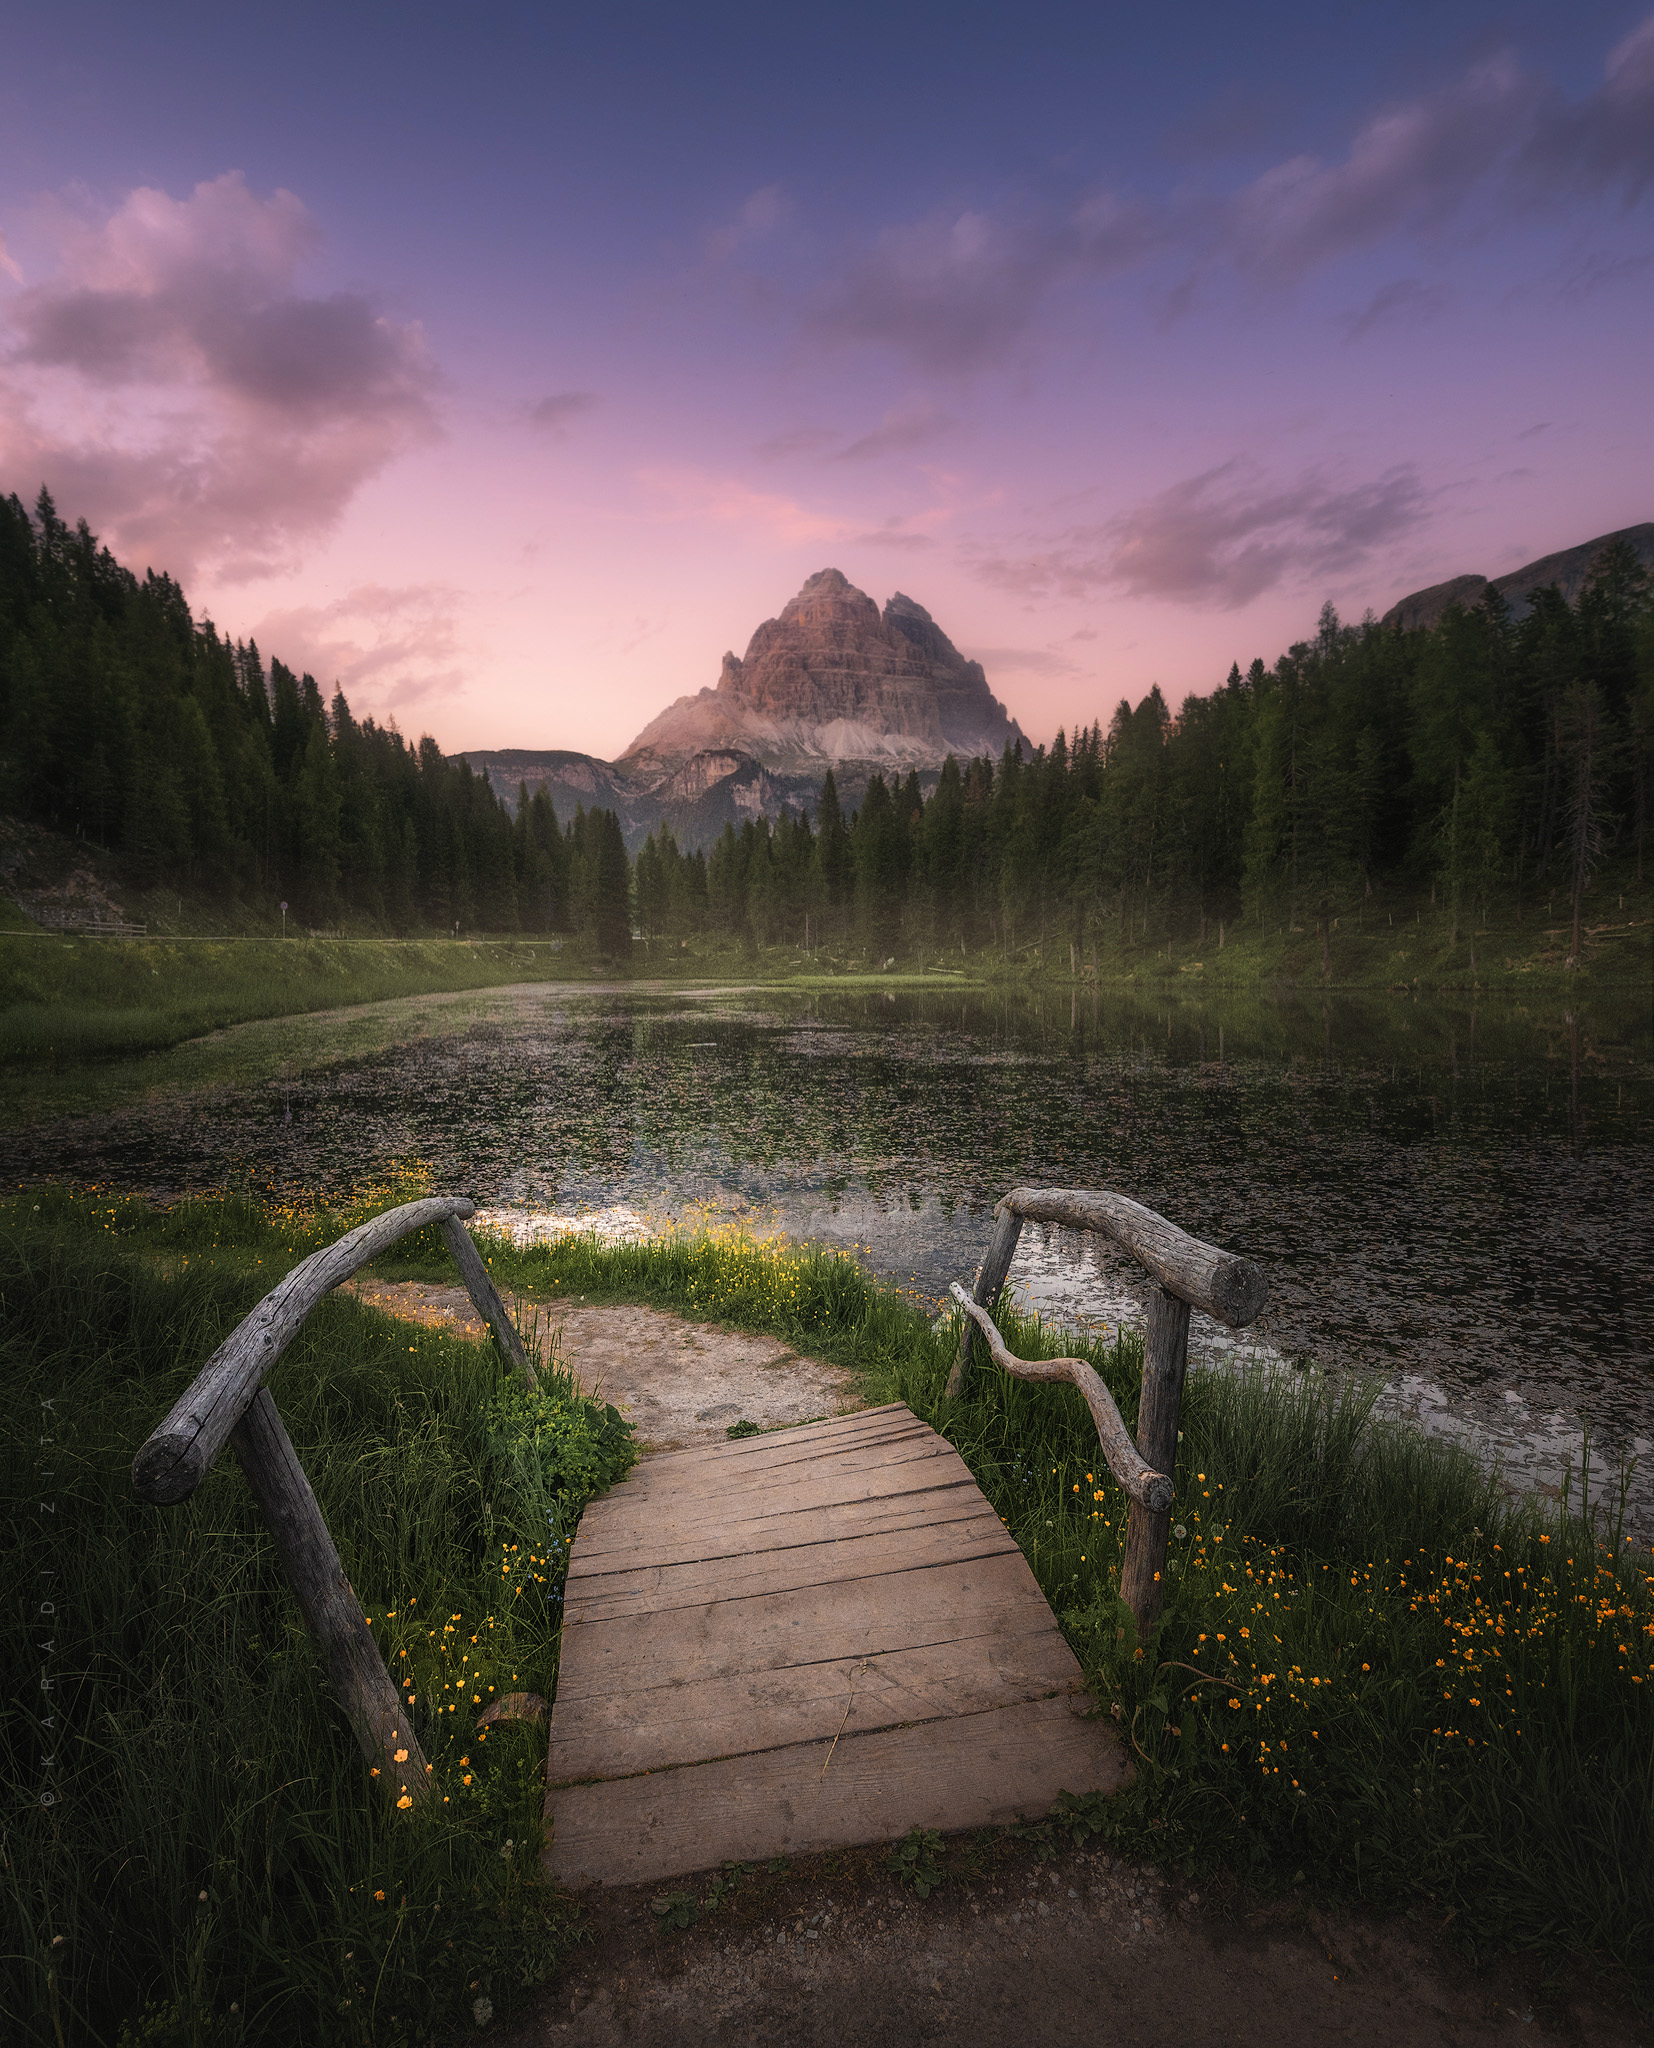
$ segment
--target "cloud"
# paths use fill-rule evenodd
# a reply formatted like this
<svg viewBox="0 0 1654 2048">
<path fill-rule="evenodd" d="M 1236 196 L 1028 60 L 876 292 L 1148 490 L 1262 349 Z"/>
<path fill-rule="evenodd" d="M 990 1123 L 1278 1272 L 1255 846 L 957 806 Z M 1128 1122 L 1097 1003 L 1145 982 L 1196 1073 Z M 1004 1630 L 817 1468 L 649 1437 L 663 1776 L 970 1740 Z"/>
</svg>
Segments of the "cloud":
<svg viewBox="0 0 1654 2048">
<path fill-rule="evenodd" d="M 667 518 L 748 525 L 782 545 L 846 539 L 849 531 L 843 520 L 814 510 L 787 496 L 753 489 L 739 479 L 692 470 L 651 468 L 639 472 L 639 481 L 664 504 Z"/>
<path fill-rule="evenodd" d="M 1380 109 L 1357 125 L 1341 155 L 1286 157 L 1234 190 L 1186 188 L 1164 203 L 1101 191 L 980 208 L 943 210 L 887 227 L 822 289 L 803 314 L 806 331 L 827 344 L 869 344 L 896 349 L 933 374 L 956 375 L 1005 361 L 1058 289 L 1111 280 L 1158 257 L 1175 256 L 1185 270 L 1159 304 L 1164 322 L 1186 312 L 1201 279 L 1224 268 L 1278 288 L 1348 254 L 1399 236 L 1437 237 L 1474 206 L 1487 218 L 1524 222 L 1536 203 L 1616 190 L 1631 204 L 1654 184 L 1654 16 L 1611 52 L 1601 87 L 1574 103 L 1508 51 L 1494 55 L 1427 92 Z M 1218 153 L 1258 138 L 1244 107 L 1232 105 L 1208 116 Z M 1368 309 L 1375 323 L 1439 308 L 1420 284 Z"/>
<path fill-rule="evenodd" d="M 1501 54 L 1433 94 L 1387 109 L 1360 128 L 1342 162 L 1328 164 L 1308 155 L 1296 156 L 1270 169 L 1235 196 L 1228 207 L 1226 242 L 1235 262 L 1277 281 L 1292 280 L 1319 264 L 1406 228 L 1433 227 L 1457 210 L 1481 182 L 1524 141 L 1544 95 L 1541 83 L 1522 72 L 1511 56 Z"/>
<path fill-rule="evenodd" d="M 319 246 L 319 230 L 299 199 L 281 189 L 262 200 L 235 171 L 200 185 L 184 200 L 139 187 L 102 221 L 59 214 L 60 262 L 54 275 L 13 295 L 4 309 L 12 340 L 0 364 L 0 459 L 10 475 L 48 480 L 66 512 L 87 515 L 122 554 L 185 575 L 208 564 L 225 578 L 257 576 L 294 562 L 337 520 L 359 487 L 410 445 L 433 434 L 434 370 L 417 325 L 393 322 L 357 291 L 307 297 L 298 286 L 300 268 Z"/>
<path fill-rule="evenodd" d="M 853 535 L 855 544 L 863 546 L 911 551 L 925 550 L 936 546 L 935 538 L 928 533 L 914 528 L 908 521 L 898 515 L 891 515 L 878 528 Z"/>
<path fill-rule="evenodd" d="M 966 651 L 968 658 L 976 660 L 989 674 L 1009 672 L 1061 679 L 1086 673 L 1082 666 L 1053 648 L 984 647 L 973 645 Z"/>
<path fill-rule="evenodd" d="M 457 618 L 466 600 L 461 592 L 441 585 L 396 586 L 362 585 L 329 604 L 270 610 L 251 630 L 266 658 L 278 657 L 297 671 L 314 674 L 326 695 L 339 683 L 357 716 L 383 715 L 458 690 L 467 678 L 458 661 Z"/>
<path fill-rule="evenodd" d="M 878 427 L 852 442 L 839 452 L 839 460 L 869 460 L 927 445 L 949 431 L 954 424 L 952 417 L 929 399 L 919 399 L 887 410 Z"/>
<path fill-rule="evenodd" d="M 1047 293 L 1070 278 L 1106 278 L 1139 260 L 1161 233 L 1157 215 L 1144 205 L 1096 192 L 1060 208 L 1034 207 L 934 213 L 920 220 L 889 228 L 818 297 L 806 320 L 817 337 L 834 343 L 874 343 L 895 346 L 934 370 L 952 374 L 1003 359 L 1027 327 Z"/>
<path fill-rule="evenodd" d="M 805 427 L 772 437 L 759 445 L 755 451 L 764 460 L 778 460 L 805 454 L 817 453 L 830 446 L 839 438 L 831 429 Z"/>
<path fill-rule="evenodd" d="M 791 208 L 780 184 L 771 184 L 756 190 L 747 198 L 733 219 L 710 233 L 707 238 L 707 252 L 714 262 L 725 262 L 744 246 L 766 237 L 787 218 Z"/>
<path fill-rule="evenodd" d="M 1627 205 L 1640 199 L 1654 181 L 1654 18 L 1652 14 L 1608 55 L 1603 86 L 1574 107 L 1553 107 L 1525 146 L 1521 168 L 1526 177 L 1543 187 L 1565 186 L 1592 192 L 1620 187 Z"/>
<path fill-rule="evenodd" d="M 1450 303 L 1450 294 L 1444 286 L 1426 284 L 1417 278 L 1405 277 L 1382 286 L 1360 311 L 1344 318 L 1346 339 L 1353 343 L 1376 329 L 1394 328 L 1421 324 L 1440 315 Z"/>
<path fill-rule="evenodd" d="M 597 402 L 595 394 L 581 390 L 546 395 L 527 407 L 527 416 L 531 424 L 559 438 L 563 437 L 574 420 L 594 407 Z"/>
<path fill-rule="evenodd" d="M 1170 487 L 1119 518 L 1098 526 L 1072 528 L 1020 553 L 968 550 L 967 565 L 985 582 L 1030 598 L 1087 598 L 1104 589 L 1204 608 L 1237 609 L 1283 581 L 1302 582 L 1343 573 L 1363 563 L 1378 546 L 1415 528 L 1425 503 L 1423 488 L 1411 467 L 1399 466 L 1371 482 L 1348 485 L 1315 471 L 1288 483 L 1272 483 L 1251 464 L 1238 459 Z"/>
<path fill-rule="evenodd" d="M 0 272 L 20 285 L 24 282 L 23 272 L 15 260 L 10 254 L 4 235 L 0 233 Z"/>
</svg>

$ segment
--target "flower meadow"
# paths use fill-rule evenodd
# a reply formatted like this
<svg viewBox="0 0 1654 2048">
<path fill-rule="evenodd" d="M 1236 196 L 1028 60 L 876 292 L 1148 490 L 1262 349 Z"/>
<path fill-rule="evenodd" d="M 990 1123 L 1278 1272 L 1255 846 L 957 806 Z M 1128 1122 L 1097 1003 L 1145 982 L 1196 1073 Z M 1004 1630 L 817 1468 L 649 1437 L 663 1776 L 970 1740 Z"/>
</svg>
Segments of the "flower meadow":
<svg viewBox="0 0 1654 2048">
<path fill-rule="evenodd" d="M 545 1729 L 529 1721 L 478 1727 L 484 1708 L 513 1691 L 554 1694 L 563 1560 L 582 1505 L 631 1463 L 630 1429 L 613 1410 L 581 1396 L 551 1357 L 534 1392 L 508 1381 L 493 1347 L 402 1324 L 338 1295 L 317 1306 L 269 1384 L 432 1768 L 436 1796 L 410 1816 L 381 1794 L 340 1713 L 233 1453 L 222 1455 L 188 1502 L 161 1510 L 137 1501 L 129 1480 L 133 1453 L 222 1339 L 293 1260 L 339 1229 L 340 1219 L 303 1206 L 274 1214 L 239 1199 L 152 1212 L 97 1195 L 27 1191 L 0 1218 L 0 1435 L 13 1583 L 45 1598 L 6 1607 L 0 1752 L 9 1808 L 0 1872 L 9 1939 L 0 1981 L 0 2038 L 53 2044 L 416 2043 L 469 2020 L 479 1998 L 504 2015 L 548 1977 L 579 1932 L 574 1912 L 539 1877 Z"/>
<path fill-rule="evenodd" d="M 643 1245 L 603 1247 L 577 1237 L 496 1259 L 496 1273 L 533 1294 L 640 1299 L 775 1334 L 862 1373 L 870 1401 L 902 1399 L 956 1445 L 1029 1559 L 1103 1710 L 1116 1716 L 1138 1772 L 1131 1789 L 1100 1807 L 1103 1829 L 1123 1852 L 1335 1901 L 1431 1917 L 1473 1954 L 1501 1946 L 1596 1959 L 1622 1971 L 1638 1996 L 1654 1999 L 1654 1556 L 1611 1518 L 1586 1525 L 1566 1505 L 1516 1497 L 1461 1450 L 1374 1415 L 1375 1389 L 1296 1367 L 1191 1374 L 1184 1397 L 1165 1616 L 1146 1644 L 1116 1596 L 1129 1506 L 1103 1466 L 1084 1402 L 1072 1388 L 1023 1382 L 978 1363 L 963 1401 L 943 1395 L 958 1332 L 930 1300 L 872 1282 L 852 1257 L 721 1225 Z M 1143 1367 L 1139 1335 L 1083 1340 L 1020 1316 L 1006 1296 L 999 1317 L 1011 1347 L 1027 1357 L 1079 1351 L 1097 1368 L 1132 1426 Z"/>
<path fill-rule="evenodd" d="M 494 1351 L 330 1297 L 277 1369 L 271 1385 L 441 1792 L 410 1822 L 382 1799 L 338 1714 L 239 1472 L 226 1456 L 183 1508 L 144 1508 L 130 1492 L 130 1456 L 220 1339 L 292 1261 L 377 1209 L 428 1190 L 416 1161 L 336 1205 L 230 1196 L 157 1210 L 90 1190 L 21 1190 L 0 1214 L 0 1351 L 10 1396 L 0 1413 L 12 1501 L 45 1498 L 36 1402 L 55 1399 L 55 1527 L 13 1516 L 19 1584 L 55 1550 L 78 1561 L 49 1638 L 62 1721 L 51 1753 L 32 1702 L 40 1632 L 8 1612 L 5 1657 L 27 1679 L 0 1713 L 0 1759 L 17 1810 L 0 1873 L 17 1934 L 3 1980 L 6 2036 L 39 2042 L 416 2041 L 515 2003 L 553 1974 L 579 1928 L 538 1879 L 544 1727 L 479 1717 L 514 1691 L 553 1699 L 563 1570 L 584 1506 L 634 1455 L 624 1420 L 579 1390 L 553 1357 L 535 1393 L 507 1380 Z M 1128 1790 L 1085 1806 L 1087 1825 L 1125 1855 L 1316 1900 L 1422 1916 L 1474 1954 L 1512 1947 L 1602 1965 L 1654 2000 L 1654 1558 L 1611 1517 L 1588 1525 L 1562 1505 L 1513 1497 L 1460 1451 L 1373 1415 L 1373 1391 L 1300 1369 L 1192 1374 L 1184 1397 L 1164 1619 L 1144 1641 L 1116 1595 L 1128 1516 L 1078 1394 L 977 1367 L 962 1401 L 943 1394 L 958 1335 L 926 1299 L 872 1282 L 856 1259 L 708 1219 L 645 1243 L 482 1241 L 506 1299 L 630 1299 L 773 1335 L 859 1372 L 869 1401 L 903 1400 L 955 1443 L 1024 1552 L 1136 1768 Z M 1024 1355 L 1082 1349 L 1133 1423 L 1143 1356 L 1133 1334 L 1085 1343 L 1000 1305 L 1007 1341 Z M 379 1263 L 383 1277 L 453 1278 L 441 1243 L 429 1233 Z"/>
</svg>

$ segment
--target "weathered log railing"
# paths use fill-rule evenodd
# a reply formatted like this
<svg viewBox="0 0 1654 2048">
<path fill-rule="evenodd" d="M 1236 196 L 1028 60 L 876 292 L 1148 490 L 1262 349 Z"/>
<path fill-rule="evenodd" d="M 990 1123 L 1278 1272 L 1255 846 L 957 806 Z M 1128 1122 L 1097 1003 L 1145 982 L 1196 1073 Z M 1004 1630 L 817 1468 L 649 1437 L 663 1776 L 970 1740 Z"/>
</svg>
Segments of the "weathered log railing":
<svg viewBox="0 0 1654 2048">
<path fill-rule="evenodd" d="M 408 1811 L 427 1796 L 430 1772 L 287 1432 L 264 1381 L 321 1297 L 410 1233 L 435 1224 L 455 1258 L 472 1301 L 492 1327 L 510 1363 L 533 1384 L 534 1367 L 463 1221 L 476 1212 L 470 1200 L 452 1196 L 423 1199 L 384 1213 L 299 1263 L 225 1340 L 136 1455 L 132 1480 L 139 1497 L 157 1505 L 176 1505 L 196 1489 L 226 1442 L 231 1444 L 274 1535 L 287 1577 L 326 1660 L 329 1677 L 369 1763 L 398 1807 Z"/>
<path fill-rule="evenodd" d="M 1092 1411 L 1105 1461 L 1131 1500 L 1120 1593 L 1142 1634 L 1154 1627 L 1162 1610 L 1180 1404 L 1186 1370 L 1190 1312 L 1195 1306 L 1236 1329 L 1255 1321 L 1267 1299 L 1267 1280 L 1254 1263 L 1192 1237 L 1156 1213 L 1113 1191 L 1015 1189 L 996 1204 L 997 1228 L 970 1296 L 956 1282 L 950 1290 L 966 1313 L 959 1349 L 946 1387 L 950 1398 L 965 1394 L 979 1335 L 992 1359 L 1013 1375 L 1032 1380 L 1068 1380 L 1078 1387 Z M 1148 1289 L 1145 1359 L 1135 1446 L 1102 1380 L 1080 1359 L 1020 1360 L 1007 1351 L 992 1318 L 1026 1220 L 1046 1221 L 1094 1231 L 1128 1251 L 1157 1283 Z"/>
</svg>

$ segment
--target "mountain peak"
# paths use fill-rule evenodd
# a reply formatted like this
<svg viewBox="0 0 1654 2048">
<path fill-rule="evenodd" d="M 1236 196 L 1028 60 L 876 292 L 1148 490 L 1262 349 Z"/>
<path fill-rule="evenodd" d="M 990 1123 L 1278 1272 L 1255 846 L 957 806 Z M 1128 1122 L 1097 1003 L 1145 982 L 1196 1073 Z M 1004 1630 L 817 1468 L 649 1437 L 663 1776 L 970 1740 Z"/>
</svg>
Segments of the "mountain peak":
<svg viewBox="0 0 1654 2048">
<path fill-rule="evenodd" d="M 736 747 L 769 769 L 798 774 L 841 763 L 880 768 L 938 767 L 948 754 L 998 753 L 1021 732 L 991 693 L 980 665 L 966 660 L 922 606 L 899 592 L 881 609 L 834 567 L 812 574 L 779 615 L 758 625 L 742 658 L 726 653 L 716 687 L 676 700 L 634 740 L 621 759 L 668 775 L 697 753 L 721 747 Z"/>
</svg>

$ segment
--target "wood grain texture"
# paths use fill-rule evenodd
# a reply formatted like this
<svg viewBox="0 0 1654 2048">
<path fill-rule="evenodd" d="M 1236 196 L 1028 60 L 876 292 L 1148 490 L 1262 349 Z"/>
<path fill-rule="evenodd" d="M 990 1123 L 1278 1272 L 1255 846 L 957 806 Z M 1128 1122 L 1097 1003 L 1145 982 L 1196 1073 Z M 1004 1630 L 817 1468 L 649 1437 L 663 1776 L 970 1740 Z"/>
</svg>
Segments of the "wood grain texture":
<svg viewBox="0 0 1654 2048">
<path fill-rule="evenodd" d="M 1024 1636 L 994 1630 L 877 1654 L 832 1659 L 698 1683 L 691 1688 L 672 1685 L 595 1697 L 584 1703 L 570 1731 L 554 1727 L 547 1772 L 552 1785 L 669 1768 L 687 1753 L 706 1759 L 757 1753 L 790 1743 L 954 1718 L 1034 1698 L 1077 1695 L 1083 1690 L 1078 1663 L 1058 1630 L 1045 1625 Z"/>
<path fill-rule="evenodd" d="M 449 1215 L 440 1222 L 441 1235 L 457 1265 L 469 1295 L 479 1314 L 490 1324 L 507 1359 L 530 1386 L 536 1385 L 537 1376 L 518 1332 L 488 1272 L 485 1261 L 458 1216 Z"/>
<path fill-rule="evenodd" d="M 976 1280 L 972 1298 L 976 1304 L 991 1313 L 996 1308 L 1018 1245 L 1022 1224 L 1021 1214 L 1003 1203 L 996 1208 L 996 1229 Z M 957 1353 L 944 1391 L 949 1399 L 962 1399 L 968 1391 L 973 1361 L 981 1349 L 977 1331 L 968 1318 L 962 1329 Z"/>
<path fill-rule="evenodd" d="M 233 1448 L 274 1536 L 284 1569 L 310 1629 L 324 1652 L 331 1685 L 383 1790 L 395 1806 L 405 1797 L 411 1810 L 430 1792 L 430 1776 L 407 1709 L 390 1678 L 306 1476 L 268 1390 L 258 1389 L 231 1438 Z"/>
<path fill-rule="evenodd" d="M 580 1583 L 580 1613 L 582 1624 L 701 1605 L 713 1598 L 729 1601 L 770 1593 L 797 1592 L 834 1583 L 855 1582 L 986 1554 L 1014 1552 L 1016 1547 L 1002 1523 L 991 1514 L 971 1513 L 900 1529 L 789 1543 L 719 1559 L 696 1559 L 680 1565 L 655 1565 L 591 1578 Z"/>
<path fill-rule="evenodd" d="M 654 1458 L 585 1513 L 571 1566 L 548 1756 L 549 1871 L 560 1883 L 636 1882 L 735 1858 L 882 1839 L 916 1825 L 954 1828 L 1049 1811 L 1058 1792 L 1118 1784 L 1124 1768 L 1114 1726 L 1085 1721 L 1081 1673 L 1026 1563 L 954 1449 L 899 1406 L 780 1433 L 756 1448 L 754 1440 Z"/>
<path fill-rule="evenodd" d="M 135 1457 L 132 1477 L 140 1499 L 167 1506 L 187 1498 L 200 1482 L 311 1309 L 327 1293 L 403 1237 L 428 1225 L 474 1214 L 474 1204 L 461 1197 L 435 1197 L 400 1206 L 377 1217 L 299 1262 L 219 1347 Z"/>
<path fill-rule="evenodd" d="M 552 1880 L 573 1887 L 653 1882 L 731 1860 L 756 1861 L 781 1853 L 799 1855 L 899 1837 L 915 1825 L 951 1830 L 1015 1823 L 1047 1814 L 1061 1792 L 1115 1791 L 1130 1781 L 1130 1770 L 1112 1723 L 1084 1720 L 1084 1698 L 1058 1697 L 910 1727 L 795 1745 L 679 1769 L 554 1790 L 547 1803 L 553 1832 L 546 1859 Z"/>
<path fill-rule="evenodd" d="M 1014 1549 L 858 1581 L 829 1583 L 799 1592 L 765 1593 L 593 1623 L 583 1623 L 578 1607 L 565 1616 L 559 1667 L 558 1710 L 587 1696 L 667 1683 L 683 1685 L 815 1660 L 881 1653 L 1005 1626 L 1019 1632 L 1045 1605 L 1023 1555 Z"/>
<path fill-rule="evenodd" d="M 1173 1483 L 1167 1474 L 1154 1470 L 1141 1458 L 1105 1385 L 1088 1362 L 1073 1358 L 1022 1360 L 1009 1352 L 987 1311 L 978 1307 L 955 1282 L 949 1291 L 983 1332 L 994 1362 L 1013 1375 L 1031 1381 L 1069 1382 L 1081 1392 L 1093 1417 L 1104 1458 L 1119 1484 L 1133 1500 L 1162 1512 L 1170 1506 Z"/>
<path fill-rule="evenodd" d="M 578 1543 L 573 1550 L 568 1581 L 583 1597 L 588 1590 L 598 1593 L 617 1576 L 635 1572 L 662 1572 L 743 1559 L 762 1553 L 778 1553 L 866 1535 L 918 1530 L 951 1522 L 976 1522 L 985 1504 L 978 1488 L 968 1479 L 911 1493 L 898 1492 L 868 1499 L 843 1502 L 798 1513 L 734 1519 L 724 1528 L 711 1521 L 678 1538 L 655 1541 L 645 1536 L 634 1546 L 613 1540 L 605 1550 L 583 1553 Z"/>
<path fill-rule="evenodd" d="M 1006 1194 L 995 1212 L 1090 1230 L 1104 1236 L 1131 1254 L 1162 1286 L 1232 1327 L 1242 1327 L 1257 1319 L 1268 1298 L 1267 1279 L 1256 1264 L 1189 1235 L 1157 1213 L 1113 1191 L 1017 1188 Z"/>
<path fill-rule="evenodd" d="M 1149 1289 L 1144 1370 L 1137 1445 L 1146 1459 L 1158 1460 L 1170 1472 L 1175 1464 L 1181 1395 L 1186 1374 L 1190 1303 L 1162 1287 Z M 1140 1635 L 1146 1636 L 1158 1620 L 1164 1603 L 1164 1578 L 1170 1521 L 1170 1503 L 1163 1510 L 1135 1500 L 1130 1510 L 1119 1594 L 1133 1613 Z"/>
</svg>

